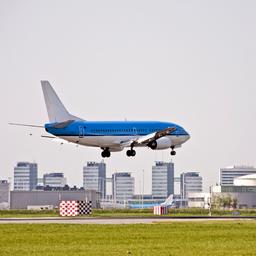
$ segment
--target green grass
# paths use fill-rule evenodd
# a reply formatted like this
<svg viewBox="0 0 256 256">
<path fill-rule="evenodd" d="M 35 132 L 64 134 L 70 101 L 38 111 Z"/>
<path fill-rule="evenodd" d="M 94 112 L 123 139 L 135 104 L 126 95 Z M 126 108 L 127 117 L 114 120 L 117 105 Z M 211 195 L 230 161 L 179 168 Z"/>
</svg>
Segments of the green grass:
<svg viewBox="0 0 256 256">
<path fill-rule="evenodd" d="M 58 210 L 0 210 L 0 218 L 20 218 L 37 217 L 55 217 L 59 216 Z"/>
<path fill-rule="evenodd" d="M 252 221 L 241 221 L 237 222 L 230 221 L 226 222 L 179 223 L 157 224 L 117 225 L 95 225 L 43 224 L 4 224 L 0 225 L 0 256 L 14 255 L 16 256 L 23 255 L 42 255 L 46 256 L 51 255 L 71 256 L 88 255 L 143 255 L 147 256 L 154 255 L 184 255 L 188 256 L 193 255 L 252 255 L 256 255 L 256 222 Z"/>
<path fill-rule="evenodd" d="M 94 209 L 91 216 L 96 217 L 121 217 L 136 216 L 140 217 L 147 216 L 153 216 L 153 209 L 114 209 L 108 210 L 98 209 Z M 59 216 L 58 210 L 46 210 L 42 211 L 24 210 L 0 210 L 0 218 L 4 218 L 11 217 L 15 218 L 30 217 L 55 217 Z M 169 216 L 207 216 L 209 211 L 204 209 L 195 208 L 185 209 L 169 209 Z M 212 216 L 231 216 L 233 211 L 226 210 L 212 210 Z M 240 215 L 243 216 L 256 216 L 256 209 L 239 209 Z"/>
</svg>

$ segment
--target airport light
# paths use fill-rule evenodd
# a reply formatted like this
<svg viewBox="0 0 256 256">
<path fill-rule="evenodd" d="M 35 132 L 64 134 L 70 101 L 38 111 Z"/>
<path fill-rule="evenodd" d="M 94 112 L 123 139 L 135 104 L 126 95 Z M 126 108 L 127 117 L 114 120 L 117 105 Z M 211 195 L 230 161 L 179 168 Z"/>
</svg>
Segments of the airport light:
<svg viewBox="0 0 256 256">
<path fill-rule="evenodd" d="M 209 195 L 210 193 L 209 200 L 209 211 L 208 215 L 211 216 L 212 215 L 211 210 L 211 204 L 212 192 L 212 188 L 210 185 L 209 190 Z"/>
<path fill-rule="evenodd" d="M 144 207 L 144 168 L 142 171 L 142 210 Z"/>
</svg>

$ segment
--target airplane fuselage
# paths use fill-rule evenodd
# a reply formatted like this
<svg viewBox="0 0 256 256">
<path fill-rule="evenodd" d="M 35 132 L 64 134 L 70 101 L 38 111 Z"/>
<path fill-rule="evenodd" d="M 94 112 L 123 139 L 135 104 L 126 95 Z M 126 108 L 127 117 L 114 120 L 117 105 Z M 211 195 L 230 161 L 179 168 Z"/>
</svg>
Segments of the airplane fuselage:
<svg viewBox="0 0 256 256">
<path fill-rule="evenodd" d="M 190 138 L 189 134 L 180 126 L 170 122 L 148 121 L 71 121 L 61 125 L 58 123 L 50 123 L 45 125 L 45 130 L 53 135 L 74 143 L 87 146 L 107 148 L 111 151 L 120 151 L 126 146 L 124 142 L 128 141 L 135 140 L 143 136 L 166 129 L 174 126 L 175 130 L 165 137 L 159 139 L 158 147 L 155 149 L 175 148 L 180 146 Z M 146 144 L 134 145 L 136 146 L 149 146 Z"/>
</svg>

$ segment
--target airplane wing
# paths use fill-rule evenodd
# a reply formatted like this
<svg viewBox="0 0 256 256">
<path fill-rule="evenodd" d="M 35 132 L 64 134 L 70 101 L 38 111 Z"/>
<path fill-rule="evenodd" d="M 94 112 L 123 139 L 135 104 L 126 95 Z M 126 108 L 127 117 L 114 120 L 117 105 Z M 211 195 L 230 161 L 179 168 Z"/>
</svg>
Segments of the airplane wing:
<svg viewBox="0 0 256 256">
<path fill-rule="evenodd" d="M 166 136 L 170 134 L 176 130 L 176 128 L 174 127 L 169 127 L 160 131 L 156 132 L 143 136 L 136 138 L 138 139 L 133 140 L 125 141 L 121 143 L 121 146 L 125 147 L 130 146 L 135 146 L 139 144 L 147 144 L 162 137 Z"/>
</svg>

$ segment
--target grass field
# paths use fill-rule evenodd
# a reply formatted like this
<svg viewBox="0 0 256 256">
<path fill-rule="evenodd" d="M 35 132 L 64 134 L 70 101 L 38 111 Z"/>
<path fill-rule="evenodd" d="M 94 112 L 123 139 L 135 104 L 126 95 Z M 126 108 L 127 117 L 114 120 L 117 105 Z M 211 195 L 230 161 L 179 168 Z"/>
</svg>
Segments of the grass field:
<svg viewBox="0 0 256 256">
<path fill-rule="evenodd" d="M 4 224 L 0 225 L 0 256 L 13 255 L 17 256 L 22 255 L 59 255 L 63 256 L 76 255 L 165 255 L 189 255 L 256 255 L 256 221 L 246 221 L 234 222 L 229 221 L 227 222 L 177 223 L 159 224 L 115 225 L 80 225 L 58 224 L 47 224 L 43 225 L 39 224 Z"/>
<path fill-rule="evenodd" d="M 91 217 L 119 217 L 136 216 L 140 217 L 145 216 L 153 216 L 153 209 L 112 209 L 108 210 L 98 209 L 94 209 Z M 41 211 L 25 210 L 0 210 L 0 218 L 13 217 L 55 217 L 59 216 L 58 210 L 45 210 Z M 209 212 L 208 210 L 197 208 L 181 208 L 179 209 L 169 209 L 169 216 L 207 216 Z M 233 211 L 226 210 L 212 210 L 212 216 L 231 216 Z M 239 209 L 240 216 L 256 216 L 256 209 Z"/>
</svg>

